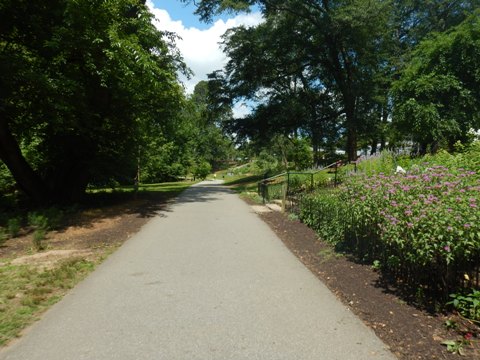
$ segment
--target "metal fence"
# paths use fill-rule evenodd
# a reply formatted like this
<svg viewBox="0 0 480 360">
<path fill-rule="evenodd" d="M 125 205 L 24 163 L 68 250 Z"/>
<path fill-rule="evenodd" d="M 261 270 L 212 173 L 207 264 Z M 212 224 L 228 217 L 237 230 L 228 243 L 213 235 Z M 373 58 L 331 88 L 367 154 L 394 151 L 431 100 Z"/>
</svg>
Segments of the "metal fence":
<svg viewBox="0 0 480 360">
<path fill-rule="evenodd" d="M 285 172 L 258 182 L 258 193 L 262 198 L 264 204 L 274 201 L 281 201 L 282 205 L 282 209 L 294 212 L 297 208 L 302 195 L 310 192 L 319 187 L 336 187 L 340 181 L 338 168 L 344 164 L 339 161 L 317 170 L 304 172 Z"/>
</svg>

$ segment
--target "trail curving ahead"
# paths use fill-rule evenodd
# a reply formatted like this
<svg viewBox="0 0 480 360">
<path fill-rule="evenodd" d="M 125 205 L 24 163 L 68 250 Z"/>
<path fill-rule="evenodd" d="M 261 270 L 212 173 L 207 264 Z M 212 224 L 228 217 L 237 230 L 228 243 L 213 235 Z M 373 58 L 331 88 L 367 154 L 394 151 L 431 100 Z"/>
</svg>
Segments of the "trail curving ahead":
<svg viewBox="0 0 480 360">
<path fill-rule="evenodd" d="M 319 359 L 332 360 L 395 359 L 373 332 L 340 303 L 328 289 L 296 259 L 276 236 L 243 201 L 217 181 L 202 182 L 185 191 L 174 204 L 154 218 L 60 302 L 56 305 L 17 342 L 0 353 L 0 360 L 81 360 L 85 359 L 154 360 L 302 360 Z"/>
</svg>

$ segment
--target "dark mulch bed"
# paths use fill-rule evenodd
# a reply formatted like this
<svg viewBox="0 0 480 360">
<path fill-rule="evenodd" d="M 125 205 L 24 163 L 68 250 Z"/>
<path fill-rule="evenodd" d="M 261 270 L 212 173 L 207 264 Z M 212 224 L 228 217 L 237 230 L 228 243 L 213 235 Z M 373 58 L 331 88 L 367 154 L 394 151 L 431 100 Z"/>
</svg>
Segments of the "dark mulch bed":
<svg viewBox="0 0 480 360">
<path fill-rule="evenodd" d="M 431 315 L 405 302 L 390 289 L 386 288 L 379 274 L 369 266 L 357 263 L 334 251 L 331 246 L 320 241 L 314 231 L 302 223 L 296 220 L 289 220 L 283 213 L 272 212 L 259 215 L 275 232 L 292 252 L 323 282 L 329 287 L 331 291 L 371 328 L 391 349 L 399 359 L 480 359 L 480 352 L 467 344 L 464 348 L 467 356 L 462 356 L 448 352 L 445 346 L 440 343 L 445 340 L 461 339 L 461 333 L 446 330 L 445 323 L 448 317 L 441 315 Z M 478 339 L 474 341 L 478 344 Z"/>
</svg>

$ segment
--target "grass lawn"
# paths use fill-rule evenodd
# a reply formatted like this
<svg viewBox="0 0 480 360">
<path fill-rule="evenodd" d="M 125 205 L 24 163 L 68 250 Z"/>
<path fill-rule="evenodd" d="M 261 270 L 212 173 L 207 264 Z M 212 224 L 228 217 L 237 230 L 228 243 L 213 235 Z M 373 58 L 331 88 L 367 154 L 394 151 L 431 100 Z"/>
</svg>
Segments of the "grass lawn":
<svg viewBox="0 0 480 360">
<path fill-rule="evenodd" d="M 138 187 L 138 192 L 153 192 L 162 193 L 177 194 L 181 192 L 196 182 L 186 181 L 182 182 L 171 182 L 151 184 L 140 184 Z M 88 194 L 109 193 L 134 193 L 135 189 L 134 185 L 123 185 L 123 186 L 99 188 L 92 188 L 87 191 Z"/>
<path fill-rule="evenodd" d="M 240 194 L 240 196 L 247 197 L 251 199 L 256 202 L 261 203 L 262 201 L 261 197 L 257 194 L 258 186 L 258 182 L 263 179 L 263 175 L 254 175 L 246 174 L 248 175 L 243 175 L 225 176 L 224 181 L 226 186 L 230 186 L 234 191 Z"/>
<path fill-rule="evenodd" d="M 79 258 L 66 260 L 54 268 L 48 269 L 41 269 L 28 265 L 5 265 L 0 268 L 0 346 L 17 336 L 21 330 L 33 322 L 38 316 L 42 312 L 62 298 L 65 293 L 96 267 L 94 262 Z"/>
</svg>

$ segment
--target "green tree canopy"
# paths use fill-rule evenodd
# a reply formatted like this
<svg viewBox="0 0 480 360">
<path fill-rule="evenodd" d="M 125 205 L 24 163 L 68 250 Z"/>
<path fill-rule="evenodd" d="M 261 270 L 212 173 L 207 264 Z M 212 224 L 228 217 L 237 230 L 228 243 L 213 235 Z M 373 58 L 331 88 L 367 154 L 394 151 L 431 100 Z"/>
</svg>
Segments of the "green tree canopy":
<svg viewBox="0 0 480 360">
<path fill-rule="evenodd" d="M 466 141 L 468 130 L 472 128 L 480 128 L 480 14 L 478 11 L 459 25 L 445 32 L 436 34 L 430 38 L 422 42 L 414 52 L 411 60 L 400 78 L 395 84 L 394 88 L 395 100 L 395 123 L 402 132 L 412 134 L 413 138 L 421 144 L 424 152 L 429 145 L 433 151 L 440 141 L 445 141 L 452 147 L 456 141 Z"/>
<path fill-rule="evenodd" d="M 262 10 L 265 22 L 253 28 L 242 27 L 231 30 L 224 39 L 225 51 L 230 59 L 222 75 L 217 72 L 216 81 L 224 86 L 224 99 L 253 99 L 259 102 L 258 112 L 236 125 L 241 129 L 255 128 L 254 133 L 272 125 L 270 129 L 283 131 L 287 128 L 302 129 L 310 134 L 314 148 L 321 144 L 331 129 L 336 133 L 331 139 L 330 144 L 340 135 L 346 139 L 346 150 L 350 160 L 355 159 L 359 143 L 370 143 L 374 152 L 379 141 L 384 147 L 391 122 L 393 100 L 390 91 L 393 80 L 401 75 L 410 58 L 412 49 L 433 32 L 441 32 L 459 24 L 475 9 L 480 6 L 480 0 L 459 1 L 453 0 L 406 1 L 383 0 L 200 0 L 196 12 L 207 22 L 215 15 L 224 11 L 248 11 L 253 4 Z M 266 119 L 262 114 L 274 115 L 274 119 Z"/>
<path fill-rule="evenodd" d="M 330 115 L 335 114 L 335 119 L 345 133 L 349 158 L 356 158 L 358 135 L 362 128 L 363 117 L 360 113 L 360 100 L 371 101 L 364 89 L 373 87 L 375 70 L 382 66 L 380 60 L 385 42 L 389 38 L 387 33 L 391 1 L 307 1 L 283 0 L 281 1 L 256 1 L 262 8 L 266 21 L 254 28 L 237 28 L 229 32 L 225 40 L 225 50 L 230 59 L 225 69 L 225 79 L 232 98 L 262 98 L 273 104 L 277 104 L 280 97 L 285 99 L 295 97 L 301 101 L 300 105 L 310 124 L 318 123 L 320 118 L 331 121 Z M 227 2 L 203 0 L 199 3 L 198 12 L 205 18 L 214 11 L 220 11 L 227 6 Z M 327 104 L 331 105 L 336 104 L 338 108 L 325 107 L 320 115 L 314 111 Z M 254 2 L 238 2 L 236 9 L 241 9 Z M 332 96 L 333 100 L 328 102 L 324 101 L 325 94 Z M 296 123 L 303 120 L 291 118 Z M 316 98 L 315 104 L 311 101 Z"/>
<path fill-rule="evenodd" d="M 152 23 L 152 16 L 142 0 L 90 1 L 56 0 L 47 2 L 15 1 L 5 0 L 0 6 L 0 157 L 10 170 L 18 185 L 28 196 L 37 201 L 71 201 L 79 198 L 92 178 L 134 171 L 138 146 L 146 134 L 157 135 L 168 131 L 170 121 L 179 109 L 182 93 L 175 74 L 185 68 L 174 46 L 174 36 L 157 30 Z"/>
</svg>

